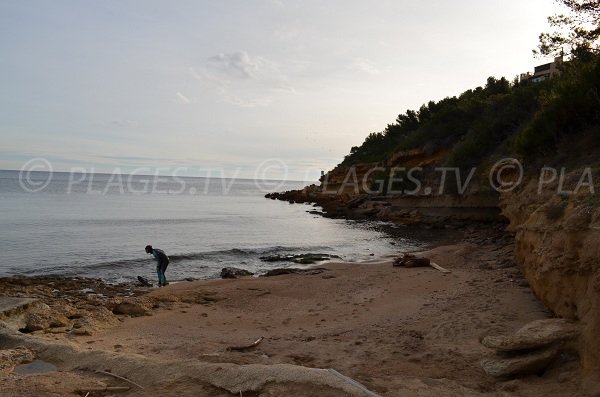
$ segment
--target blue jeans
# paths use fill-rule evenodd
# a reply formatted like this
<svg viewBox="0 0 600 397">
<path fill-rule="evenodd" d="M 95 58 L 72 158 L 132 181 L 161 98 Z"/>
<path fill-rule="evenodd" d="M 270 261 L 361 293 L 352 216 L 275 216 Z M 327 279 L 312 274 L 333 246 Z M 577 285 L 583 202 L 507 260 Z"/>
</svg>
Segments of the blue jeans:
<svg viewBox="0 0 600 397">
<path fill-rule="evenodd" d="M 166 281 L 165 273 L 167 266 L 168 265 L 159 265 L 157 266 L 157 270 L 158 282 L 159 286 L 163 286 L 167 284 L 167 279 Z"/>
</svg>

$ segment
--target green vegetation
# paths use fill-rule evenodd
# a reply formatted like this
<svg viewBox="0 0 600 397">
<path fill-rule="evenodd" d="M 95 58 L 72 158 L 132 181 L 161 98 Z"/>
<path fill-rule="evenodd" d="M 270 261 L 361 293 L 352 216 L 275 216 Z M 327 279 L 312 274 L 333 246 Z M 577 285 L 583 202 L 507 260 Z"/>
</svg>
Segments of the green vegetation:
<svg viewBox="0 0 600 397">
<path fill-rule="evenodd" d="M 560 75 L 552 79 L 536 83 L 529 81 L 511 83 L 505 79 L 488 78 L 486 85 L 463 93 L 457 97 L 449 97 L 437 102 L 432 101 L 417 110 L 409 110 L 399 115 L 394 123 L 387 126 L 383 132 L 369 134 L 361 146 L 352 148 L 349 155 L 344 158 L 343 165 L 384 161 L 399 150 L 421 149 L 431 153 L 443 148 L 449 151 L 446 161 L 447 166 L 469 167 L 478 165 L 486 158 L 496 155 L 512 155 L 530 157 L 553 154 L 561 142 L 585 130 L 592 129 L 592 144 L 598 145 L 600 139 L 600 55 L 588 52 L 564 64 Z"/>
<path fill-rule="evenodd" d="M 598 147 L 600 132 L 598 128 L 600 124 L 600 59 L 598 55 L 587 54 L 586 56 L 564 65 L 560 78 L 555 79 L 549 89 L 542 92 L 539 99 L 540 107 L 528 124 L 515 138 L 515 148 L 520 155 L 545 154 L 553 154 L 557 146 L 561 141 L 573 139 L 589 128 L 593 130 L 594 137 L 591 144 Z"/>
<path fill-rule="evenodd" d="M 583 51 L 597 51 L 600 38 L 600 2 L 597 0 L 556 0 L 556 2 L 564 6 L 566 12 L 548 17 L 548 20 L 551 26 L 558 30 L 550 33 L 542 33 L 539 37 L 539 45 L 537 50 L 534 50 L 534 54 L 551 55 L 557 55 L 562 54 L 566 46 L 571 53 L 575 53 Z"/>
</svg>

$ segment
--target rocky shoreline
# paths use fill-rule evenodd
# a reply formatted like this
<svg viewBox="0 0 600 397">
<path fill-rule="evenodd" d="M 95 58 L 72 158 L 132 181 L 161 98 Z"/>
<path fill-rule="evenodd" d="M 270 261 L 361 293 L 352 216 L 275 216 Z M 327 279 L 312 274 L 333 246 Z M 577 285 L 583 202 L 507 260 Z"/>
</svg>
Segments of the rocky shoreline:
<svg viewBox="0 0 600 397">
<path fill-rule="evenodd" d="M 101 330 L 115 325 L 121 320 L 120 315 L 143 315 L 149 313 L 150 305 L 142 298 L 149 290 L 134 284 L 108 284 L 99 279 L 77 277 L 43 276 L 27 277 L 16 276 L 0 278 L 0 297 L 27 298 L 33 300 L 22 313 L 14 312 L 0 314 L 0 321 L 4 321 L 5 325 L 24 334 L 43 335 L 91 335 Z"/>
<path fill-rule="evenodd" d="M 404 225 L 413 225 L 438 229 L 455 229 L 465 227 L 474 223 L 506 223 L 506 219 L 500 216 L 500 211 L 497 204 L 493 205 L 486 201 L 477 205 L 472 203 L 461 206 L 447 207 L 441 198 L 440 203 L 436 203 L 431 199 L 425 199 L 418 197 L 409 198 L 390 195 L 376 195 L 364 193 L 358 194 L 337 194 L 325 191 L 320 186 L 310 185 L 301 190 L 269 193 L 264 196 L 268 199 L 286 201 L 292 204 L 311 204 L 315 209 L 306 212 L 330 218 L 361 220 L 375 220 L 386 221 Z"/>
</svg>

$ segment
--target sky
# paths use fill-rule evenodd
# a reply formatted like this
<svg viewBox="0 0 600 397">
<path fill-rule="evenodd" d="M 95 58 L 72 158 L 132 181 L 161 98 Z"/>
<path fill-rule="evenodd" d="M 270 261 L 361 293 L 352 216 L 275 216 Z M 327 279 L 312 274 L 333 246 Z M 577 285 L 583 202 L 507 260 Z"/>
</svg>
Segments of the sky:
<svg viewBox="0 0 600 397">
<path fill-rule="evenodd" d="M 438 100 L 484 84 L 488 76 L 512 78 L 548 61 L 532 57 L 539 33 L 549 30 L 546 18 L 560 9 L 552 0 L 469 0 L 393 1 L 324 0 L 170 1 L 140 0 L 70 1 L 0 0 L 0 169 L 21 169 L 30 159 L 46 158 L 54 170 L 64 171 L 160 173 L 197 176 L 258 177 L 316 180 L 322 170 L 330 170 L 371 132 L 379 132 L 408 109 L 416 109 L 430 100 Z"/>
</svg>

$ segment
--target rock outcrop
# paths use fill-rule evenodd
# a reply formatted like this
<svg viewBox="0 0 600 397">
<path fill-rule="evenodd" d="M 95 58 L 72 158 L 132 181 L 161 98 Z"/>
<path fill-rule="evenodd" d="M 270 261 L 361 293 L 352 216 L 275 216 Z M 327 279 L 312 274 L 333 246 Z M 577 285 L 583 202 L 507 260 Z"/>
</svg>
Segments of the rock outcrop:
<svg viewBox="0 0 600 397">
<path fill-rule="evenodd" d="M 535 374 L 545 370 L 554 359 L 559 352 L 555 349 L 546 349 L 525 354 L 506 357 L 498 357 L 486 358 L 481 361 L 481 366 L 487 374 L 496 377 L 507 377 L 511 376 Z"/>
<path fill-rule="evenodd" d="M 559 342 L 576 339 L 579 335 L 579 328 L 576 324 L 564 319 L 546 319 L 532 322 L 526 325 L 517 331 L 513 335 L 505 336 L 488 336 L 482 339 L 482 344 L 488 348 L 503 352 L 507 352 L 542 348 Z"/>
<path fill-rule="evenodd" d="M 35 357 L 33 352 L 31 349 L 24 347 L 15 347 L 15 348 L 3 350 L 0 350 L 0 375 L 5 375 L 11 372 L 15 366 L 24 363 L 28 363 L 33 361 Z"/>
<path fill-rule="evenodd" d="M 575 340 L 579 335 L 579 328 L 577 324 L 563 319 L 546 319 L 534 321 L 522 327 L 513 334 L 505 336 L 487 336 L 482 339 L 481 343 L 488 348 L 496 350 L 496 355 L 482 360 L 480 365 L 488 375 L 499 377 L 518 376 L 539 373 L 545 370 L 561 352 L 572 350 L 569 342 Z"/>
</svg>

